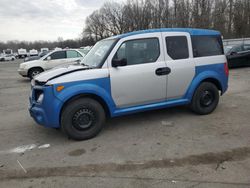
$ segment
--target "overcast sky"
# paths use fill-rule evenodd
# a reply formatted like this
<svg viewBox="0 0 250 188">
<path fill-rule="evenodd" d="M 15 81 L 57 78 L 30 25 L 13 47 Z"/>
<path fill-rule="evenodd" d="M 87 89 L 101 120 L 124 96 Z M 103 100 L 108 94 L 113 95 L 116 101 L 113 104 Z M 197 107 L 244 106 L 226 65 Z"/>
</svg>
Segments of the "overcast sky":
<svg viewBox="0 0 250 188">
<path fill-rule="evenodd" d="M 0 0 L 0 41 L 17 40 L 25 40 L 29 41 L 42 40 L 57 40 L 58 37 L 63 37 L 63 39 L 74 39 L 80 36 L 85 22 L 85 18 L 89 15 L 95 10 L 101 7 L 106 0 Z M 114 1 L 121 2 L 125 0 L 112 0 Z"/>
</svg>

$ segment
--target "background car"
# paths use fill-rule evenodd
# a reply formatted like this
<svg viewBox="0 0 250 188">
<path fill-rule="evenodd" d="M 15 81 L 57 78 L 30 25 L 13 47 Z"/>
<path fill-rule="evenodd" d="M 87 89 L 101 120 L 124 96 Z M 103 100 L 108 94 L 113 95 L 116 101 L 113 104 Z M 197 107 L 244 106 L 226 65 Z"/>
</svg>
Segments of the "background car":
<svg viewBox="0 0 250 188">
<path fill-rule="evenodd" d="M 30 56 L 25 58 L 24 61 L 25 62 L 36 60 L 37 60 L 49 53 L 49 51 L 45 51 L 41 52 L 37 55 L 39 56 Z"/>
<path fill-rule="evenodd" d="M 63 50 L 59 50 L 53 51 L 49 53 L 41 58 L 40 59 L 26 62 L 20 64 L 18 71 L 20 75 L 22 75 L 24 77 L 28 77 L 31 79 L 42 72 L 53 68 L 61 65 L 68 64 L 73 64 L 82 60 L 84 56 L 79 50 L 75 49 L 65 49 Z"/>
<path fill-rule="evenodd" d="M 229 68 L 242 67 L 246 66 L 250 66 L 250 44 L 240 44 L 242 45 L 238 45 L 231 47 L 225 48 L 225 53 L 227 57 L 228 63 Z"/>
<path fill-rule="evenodd" d="M 0 56 L 0 61 L 14 61 L 16 59 L 14 55 L 12 54 L 8 54 L 6 55 L 5 55 L 1 57 Z"/>
</svg>

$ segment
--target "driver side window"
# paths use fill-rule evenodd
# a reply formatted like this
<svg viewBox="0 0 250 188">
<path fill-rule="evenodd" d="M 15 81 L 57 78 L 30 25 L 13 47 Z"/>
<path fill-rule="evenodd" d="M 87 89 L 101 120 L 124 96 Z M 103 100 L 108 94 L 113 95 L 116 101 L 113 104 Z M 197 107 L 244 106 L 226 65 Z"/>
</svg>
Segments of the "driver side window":
<svg viewBox="0 0 250 188">
<path fill-rule="evenodd" d="M 158 38 L 148 38 L 146 39 L 140 39 L 127 41 L 122 44 L 116 53 L 113 59 L 118 60 L 122 60 L 126 59 L 127 65 L 134 65 L 138 64 L 151 63 L 157 61 L 158 58 L 160 54 L 160 50 Z"/>
</svg>

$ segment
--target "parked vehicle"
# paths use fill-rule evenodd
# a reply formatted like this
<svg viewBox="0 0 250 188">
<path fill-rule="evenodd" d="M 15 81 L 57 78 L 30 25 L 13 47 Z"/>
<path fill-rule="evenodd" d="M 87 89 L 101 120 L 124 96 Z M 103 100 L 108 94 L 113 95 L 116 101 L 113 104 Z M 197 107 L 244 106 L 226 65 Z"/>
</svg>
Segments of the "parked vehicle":
<svg viewBox="0 0 250 188">
<path fill-rule="evenodd" d="M 29 56 L 38 56 L 38 51 L 34 49 L 33 49 L 29 51 Z"/>
<path fill-rule="evenodd" d="M 5 49 L 7 50 L 3 50 L 3 54 L 5 55 L 9 55 L 13 54 L 13 50 L 11 49 Z"/>
<path fill-rule="evenodd" d="M 4 55 L 0 57 L 0 61 L 14 61 L 16 59 L 14 55 L 12 54 L 6 54 L 8 55 Z"/>
<path fill-rule="evenodd" d="M 12 54 L 14 55 L 17 60 L 18 56 L 18 53 L 16 52 Z"/>
<path fill-rule="evenodd" d="M 40 52 L 42 53 L 47 52 L 49 52 L 49 48 L 41 48 Z"/>
<path fill-rule="evenodd" d="M 44 52 L 40 52 L 37 56 L 30 56 L 25 58 L 24 61 L 25 62 L 36 60 L 37 60 L 49 53 L 49 51 L 42 51 Z"/>
<path fill-rule="evenodd" d="M 21 48 L 19 49 L 18 50 L 18 58 L 24 58 L 28 56 L 27 50 L 22 48 Z"/>
<path fill-rule="evenodd" d="M 67 64 L 71 64 L 75 62 L 80 61 L 83 57 L 84 56 L 80 51 L 73 49 L 69 49 L 65 50 L 61 50 L 53 51 L 49 53 L 41 58 L 40 59 L 26 62 L 20 64 L 18 71 L 20 75 L 21 75 L 24 77 L 28 77 L 31 79 L 38 74 L 46 70 L 48 70 L 60 65 Z"/>
<path fill-rule="evenodd" d="M 228 60 L 228 64 L 229 68 L 234 68 L 239 67 L 250 66 L 250 44 L 240 44 L 242 45 L 238 45 L 231 47 L 228 51 L 227 49 L 226 55 Z"/>
<path fill-rule="evenodd" d="M 157 29 L 134 32 L 111 37 L 98 42 L 89 52 L 82 61 L 80 65 L 73 65 L 51 70 L 43 73 L 39 75 L 32 80 L 32 92 L 30 98 L 30 113 L 36 122 L 47 127 L 61 128 L 69 137 L 78 140 L 82 140 L 91 138 L 97 135 L 101 130 L 104 124 L 106 117 L 115 117 L 150 110 L 164 108 L 181 105 L 189 105 L 192 111 L 198 114 L 205 115 L 214 111 L 218 104 L 220 95 L 224 94 L 228 87 L 228 72 L 227 61 L 223 51 L 221 36 L 220 32 L 211 30 L 191 29 Z"/>
</svg>

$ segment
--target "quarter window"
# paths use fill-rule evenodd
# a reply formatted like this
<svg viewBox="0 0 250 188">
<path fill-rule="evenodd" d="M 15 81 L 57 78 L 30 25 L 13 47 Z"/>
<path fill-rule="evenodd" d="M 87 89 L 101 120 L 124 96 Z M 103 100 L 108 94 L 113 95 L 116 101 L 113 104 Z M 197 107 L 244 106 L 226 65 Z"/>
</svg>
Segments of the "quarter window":
<svg viewBox="0 0 250 188">
<path fill-rule="evenodd" d="M 181 59 L 185 59 L 189 58 L 189 53 L 187 39 L 185 36 L 168 36 L 170 37 L 166 37 L 167 52 L 170 57 L 175 60 Z"/>
<path fill-rule="evenodd" d="M 157 38 L 147 38 L 149 39 L 144 39 L 132 40 L 124 42 L 120 47 L 116 53 L 114 57 L 114 59 L 120 60 L 125 59 L 126 59 L 127 63 L 127 65 L 133 65 L 147 63 L 151 63 L 157 61 L 158 58 L 160 54 L 159 42 Z"/>
<path fill-rule="evenodd" d="M 198 57 L 211 56 L 220 55 L 224 54 L 224 52 L 221 38 L 218 36 L 192 36 L 192 41 L 194 57 Z"/>
<path fill-rule="evenodd" d="M 50 55 L 51 59 L 51 60 L 62 59 L 66 58 L 66 54 L 65 51 L 57 51 L 55 52 Z"/>
</svg>

